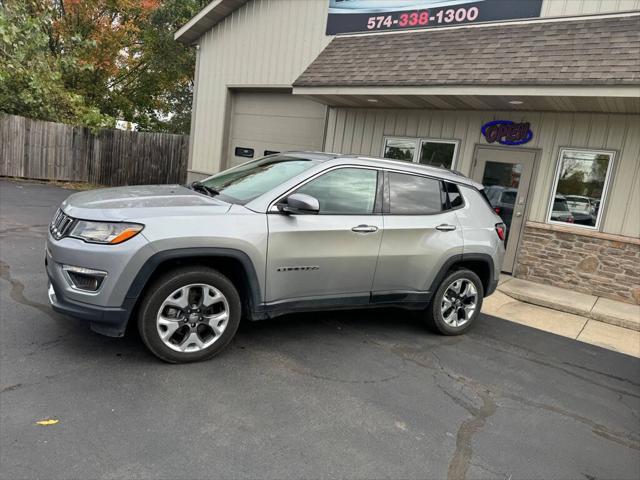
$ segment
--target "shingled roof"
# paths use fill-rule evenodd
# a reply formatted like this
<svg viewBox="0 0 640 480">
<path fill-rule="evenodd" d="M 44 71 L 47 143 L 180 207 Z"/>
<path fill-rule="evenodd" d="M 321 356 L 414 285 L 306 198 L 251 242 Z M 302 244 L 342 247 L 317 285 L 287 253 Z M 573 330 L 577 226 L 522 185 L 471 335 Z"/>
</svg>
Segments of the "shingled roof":
<svg viewBox="0 0 640 480">
<path fill-rule="evenodd" d="M 344 36 L 335 38 L 294 83 L 295 87 L 364 86 L 523 85 L 640 85 L 640 15 L 562 21 L 539 21 L 521 24 L 448 29 L 436 29 L 389 34 Z"/>
</svg>

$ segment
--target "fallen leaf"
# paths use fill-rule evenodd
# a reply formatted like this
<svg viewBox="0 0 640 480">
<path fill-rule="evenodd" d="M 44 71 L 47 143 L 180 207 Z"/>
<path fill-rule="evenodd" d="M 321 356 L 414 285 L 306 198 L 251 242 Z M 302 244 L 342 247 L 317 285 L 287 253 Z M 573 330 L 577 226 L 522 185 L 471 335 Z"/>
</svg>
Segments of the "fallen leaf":
<svg viewBox="0 0 640 480">
<path fill-rule="evenodd" d="M 59 420 L 55 419 L 49 419 L 45 420 L 37 421 L 36 424 L 43 426 L 45 426 L 54 425 L 59 423 Z"/>
</svg>

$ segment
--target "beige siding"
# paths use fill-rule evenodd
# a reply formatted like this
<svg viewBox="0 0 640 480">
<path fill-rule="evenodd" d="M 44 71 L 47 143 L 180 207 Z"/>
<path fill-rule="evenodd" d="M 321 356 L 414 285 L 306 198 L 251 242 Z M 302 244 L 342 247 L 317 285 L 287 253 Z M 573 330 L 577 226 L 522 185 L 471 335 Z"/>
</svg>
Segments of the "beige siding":
<svg viewBox="0 0 640 480">
<path fill-rule="evenodd" d="M 567 16 L 593 14 L 610 13 L 636 10 L 640 9 L 640 0 L 544 0 L 541 11 L 541 17 Z"/>
<path fill-rule="evenodd" d="M 486 144 L 480 130 L 484 122 L 501 118 L 531 122 L 534 138 L 525 147 L 540 149 L 540 160 L 534 182 L 529 220 L 544 222 L 554 179 L 556 163 L 561 147 L 570 147 L 615 150 L 617 154 L 613 182 L 609 191 L 603 230 L 608 233 L 639 237 L 640 230 L 640 116 L 630 115 L 544 113 L 536 112 L 506 112 L 393 110 L 332 108 L 329 113 L 325 150 L 334 152 L 381 156 L 384 136 L 425 137 L 459 140 L 460 144 L 456 168 L 468 176 L 472 170 L 474 148 L 478 144 Z"/>
<path fill-rule="evenodd" d="M 228 87 L 273 86 L 290 86 L 330 40 L 324 33 L 328 6 L 328 0 L 254 0 L 241 7 L 200 39 L 200 46 L 197 85 L 197 106 L 193 131 L 194 139 L 190 170 L 213 172 L 219 170 L 223 152 L 224 137 L 229 133 L 225 129 L 225 115 L 230 103 Z"/>
</svg>

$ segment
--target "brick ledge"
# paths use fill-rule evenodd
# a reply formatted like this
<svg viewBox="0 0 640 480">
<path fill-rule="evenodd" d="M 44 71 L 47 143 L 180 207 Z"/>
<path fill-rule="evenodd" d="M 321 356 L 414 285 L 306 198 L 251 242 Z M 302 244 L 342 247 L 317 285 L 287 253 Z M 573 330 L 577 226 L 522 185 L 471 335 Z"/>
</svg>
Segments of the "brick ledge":
<svg viewBox="0 0 640 480">
<path fill-rule="evenodd" d="M 573 234 L 575 235 L 601 239 L 606 240 L 631 244 L 640 246 L 640 238 L 611 234 L 578 227 L 574 227 L 550 224 L 532 221 L 527 221 L 525 226 L 536 229 L 547 230 Z"/>
</svg>

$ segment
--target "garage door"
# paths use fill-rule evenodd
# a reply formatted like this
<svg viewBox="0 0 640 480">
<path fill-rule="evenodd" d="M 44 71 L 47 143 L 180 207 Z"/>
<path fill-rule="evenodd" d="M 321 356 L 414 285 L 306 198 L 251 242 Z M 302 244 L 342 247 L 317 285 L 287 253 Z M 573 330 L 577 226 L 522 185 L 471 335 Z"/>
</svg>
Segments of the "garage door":
<svg viewBox="0 0 640 480">
<path fill-rule="evenodd" d="M 326 106 L 316 102 L 286 93 L 234 92 L 232 99 L 232 105 L 229 146 L 227 166 L 231 167 L 254 158 L 258 158 L 270 153 L 293 150 L 301 150 L 322 151 L 325 125 Z"/>
</svg>

